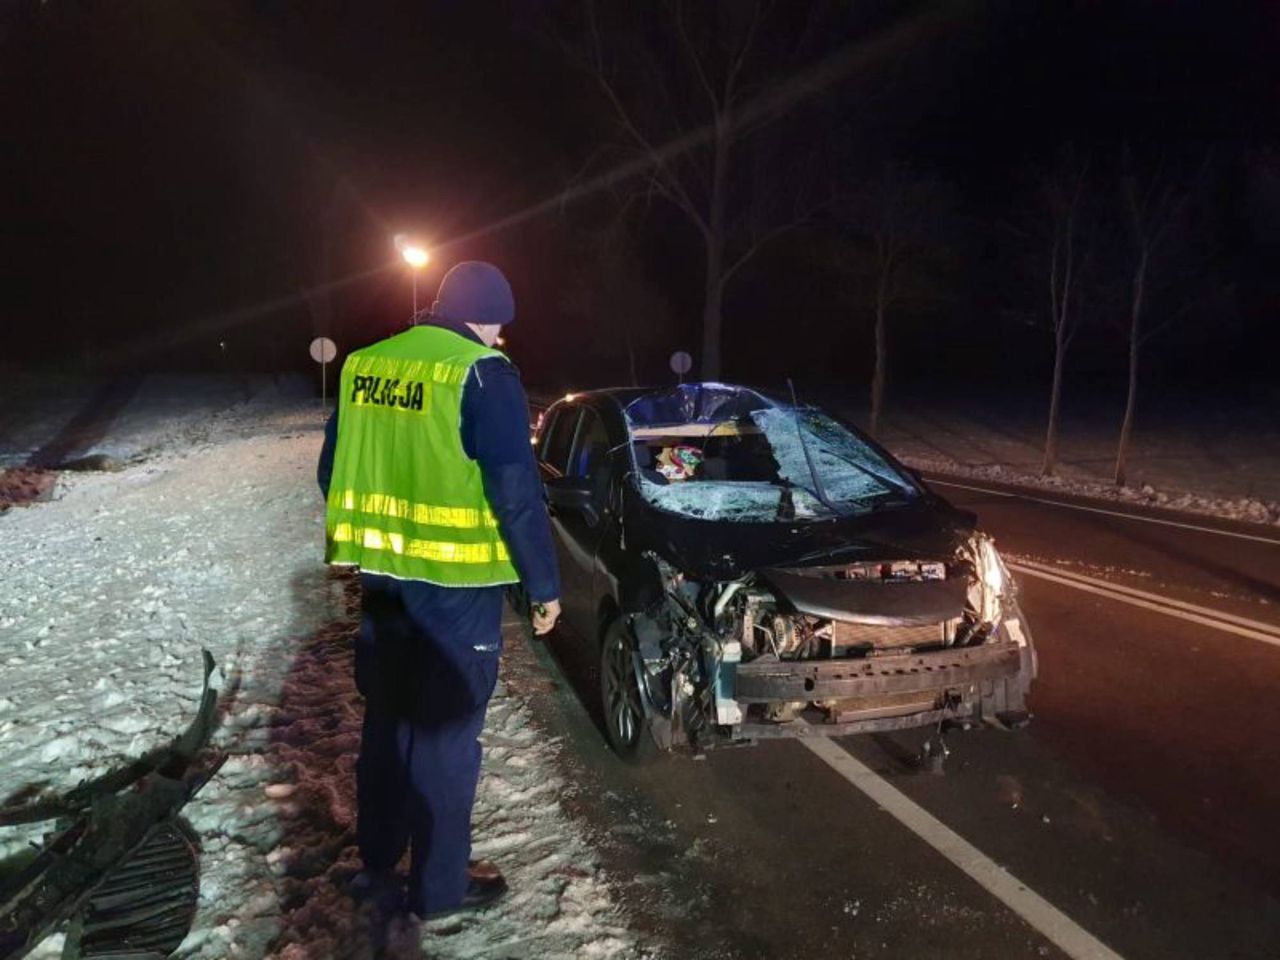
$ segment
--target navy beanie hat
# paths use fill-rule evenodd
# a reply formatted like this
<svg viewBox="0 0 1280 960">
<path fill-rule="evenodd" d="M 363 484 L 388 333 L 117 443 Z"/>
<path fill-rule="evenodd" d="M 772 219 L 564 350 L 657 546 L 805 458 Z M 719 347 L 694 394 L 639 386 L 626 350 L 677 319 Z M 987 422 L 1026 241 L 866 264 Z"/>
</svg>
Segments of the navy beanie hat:
<svg viewBox="0 0 1280 960">
<path fill-rule="evenodd" d="M 515 310 L 514 298 L 509 284 L 502 272 L 490 263 L 479 261 L 464 261 L 451 268 L 441 281 L 431 313 L 435 317 L 457 323 L 489 324 L 504 325 L 513 322 Z"/>
</svg>

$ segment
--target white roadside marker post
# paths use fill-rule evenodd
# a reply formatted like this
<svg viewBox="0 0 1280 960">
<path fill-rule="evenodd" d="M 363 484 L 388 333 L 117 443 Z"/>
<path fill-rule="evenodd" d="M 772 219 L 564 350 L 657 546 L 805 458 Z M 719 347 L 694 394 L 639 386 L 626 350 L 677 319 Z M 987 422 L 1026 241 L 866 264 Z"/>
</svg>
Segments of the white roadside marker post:
<svg viewBox="0 0 1280 960">
<path fill-rule="evenodd" d="M 322 407 L 327 408 L 327 364 L 336 357 L 336 346 L 333 340 L 326 337 L 317 337 L 310 343 L 309 352 L 312 359 L 322 366 Z"/>
<path fill-rule="evenodd" d="M 678 375 L 679 383 L 683 384 L 683 376 L 688 373 L 692 366 L 692 358 L 690 354 L 684 351 L 677 351 L 672 354 L 670 358 L 669 363 L 671 370 Z"/>
</svg>

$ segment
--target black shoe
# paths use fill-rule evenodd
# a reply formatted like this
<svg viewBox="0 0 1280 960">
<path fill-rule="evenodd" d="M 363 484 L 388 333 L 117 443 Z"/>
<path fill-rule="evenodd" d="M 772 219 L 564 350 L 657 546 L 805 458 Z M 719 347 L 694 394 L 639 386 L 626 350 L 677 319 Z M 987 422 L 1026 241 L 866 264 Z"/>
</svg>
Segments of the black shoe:
<svg viewBox="0 0 1280 960">
<path fill-rule="evenodd" d="M 422 916 L 423 921 L 435 920 L 462 913 L 479 911 L 488 908 L 508 891 L 508 885 L 502 874 L 481 879 L 473 877 L 469 880 L 467 888 L 460 904 L 455 907 L 428 913 Z"/>
<path fill-rule="evenodd" d="M 347 892 L 354 900 L 372 905 L 380 912 L 388 915 L 403 910 L 405 902 L 404 887 L 401 878 L 392 870 L 373 870 L 367 869 L 359 872 L 347 884 Z"/>
<path fill-rule="evenodd" d="M 486 880 L 502 876 L 501 871 L 493 861 L 486 859 L 473 859 L 468 861 L 468 873 L 469 879 L 475 879 Z"/>
</svg>

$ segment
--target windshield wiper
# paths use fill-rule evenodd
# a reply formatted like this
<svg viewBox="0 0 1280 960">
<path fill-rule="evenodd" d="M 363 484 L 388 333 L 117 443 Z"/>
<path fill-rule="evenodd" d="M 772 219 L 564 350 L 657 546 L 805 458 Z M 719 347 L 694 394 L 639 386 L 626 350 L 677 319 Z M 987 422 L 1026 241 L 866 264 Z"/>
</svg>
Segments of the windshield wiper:
<svg viewBox="0 0 1280 960">
<path fill-rule="evenodd" d="M 834 514 L 839 515 L 845 515 L 827 495 L 822 483 L 811 453 L 808 446 L 800 420 L 799 408 L 793 382 L 789 377 L 787 381 L 793 405 L 792 409 L 796 428 L 803 454 L 813 482 L 813 492 L 819 501 Z"/>
<path fill-rule="evenodd" d="M 806 493 L 826 509 L 834 516 L 843 516 L 844 514 L 820 496 L 817 491 L 805 485 L 783 478 L 768 481 L 769 483 L 782 489 L 782 498 L 779 504 L 779 514 L 783 513 L 783 503 L 793 489 Z M 791 505 L 792 516 L 788 518 L 779 517 L 779 519 L 794 519 L 794 501 Z"/>
<path fill-rule="evenodd" d="M 815 560 L 826 558 L 831 559 L 849 552 L 867 552 L 868 548 L 867 543 L 855 542 L 839 544 L 823 548 L 804 555 L 792 561 L 788 561 L 789 565 L 799 565 Z"/>
</svg>

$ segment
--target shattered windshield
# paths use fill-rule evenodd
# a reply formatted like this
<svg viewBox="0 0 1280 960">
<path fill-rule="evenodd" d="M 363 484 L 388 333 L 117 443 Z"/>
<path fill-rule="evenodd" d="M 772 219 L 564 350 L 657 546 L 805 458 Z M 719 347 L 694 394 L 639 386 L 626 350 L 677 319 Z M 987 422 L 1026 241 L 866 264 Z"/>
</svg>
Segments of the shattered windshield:
<svg viewBox="0 0 1280 960">
<path fill-rule="evenodd" d="M 859 514 L 916 497 L 916 485 L 853 431 L 816 408 L 782 406 L 753 391 L 717 384 L 690 384 L 634 400 L 626 410 L 639 489 L 646 501 L 661 509 L 696 518 L 740 522 L 773 522 Z"/>
</svg>

